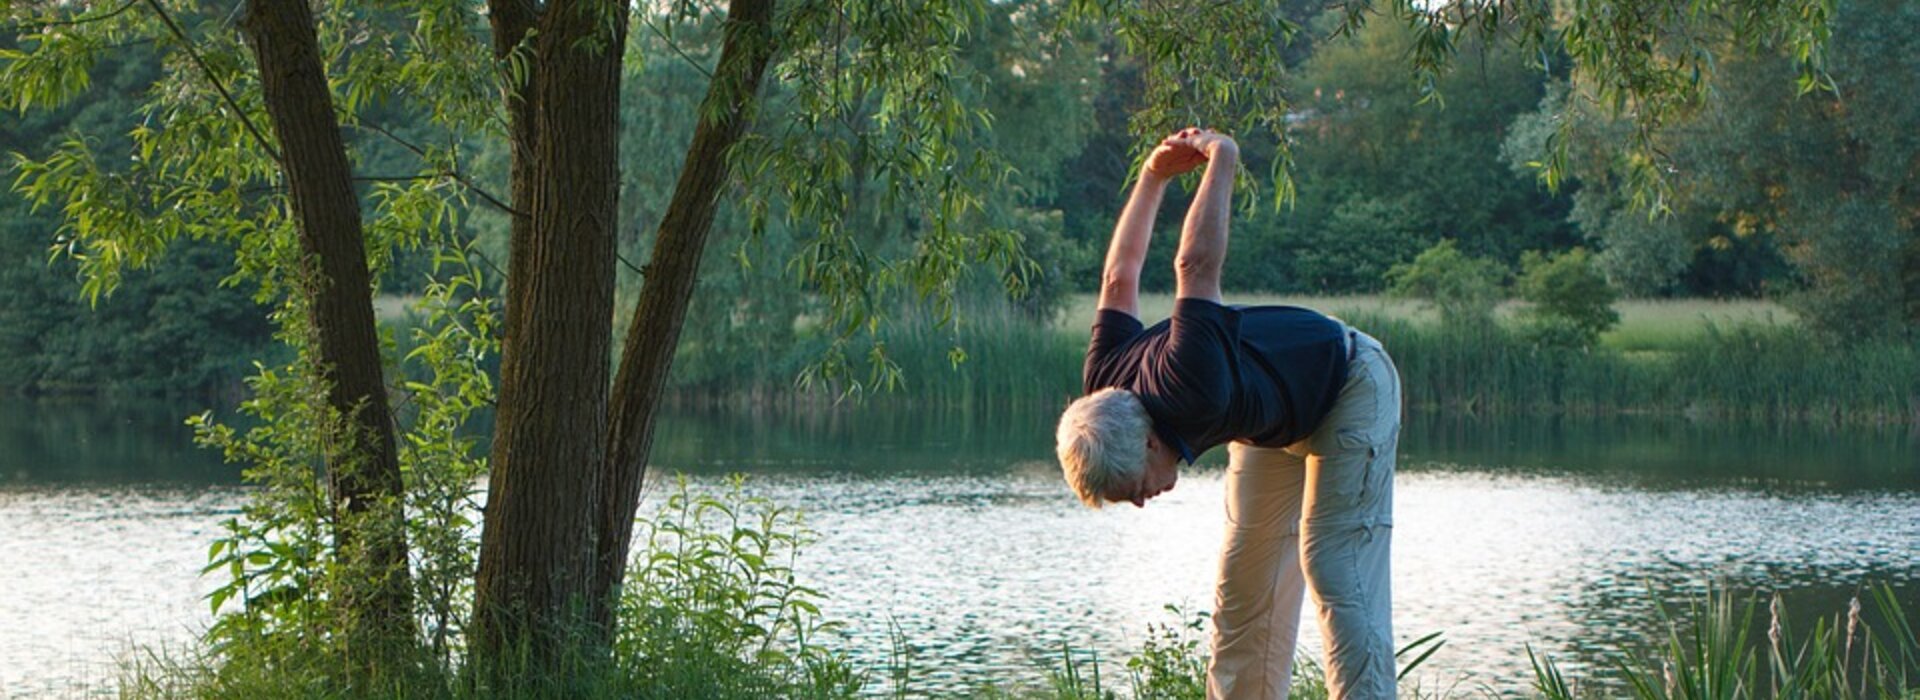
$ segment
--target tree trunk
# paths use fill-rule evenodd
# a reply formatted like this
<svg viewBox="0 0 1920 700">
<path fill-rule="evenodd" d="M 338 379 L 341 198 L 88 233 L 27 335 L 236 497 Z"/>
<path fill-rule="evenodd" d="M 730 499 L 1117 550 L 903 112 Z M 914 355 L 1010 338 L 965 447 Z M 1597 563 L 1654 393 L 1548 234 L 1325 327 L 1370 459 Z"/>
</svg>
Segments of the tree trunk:
<svg viewBox="0 0 1920 700">
<path fill-rule="evenodd" d="M 604 463 L 618 190 L 619 82 L 627 16 L 625 3 L 612 0 L 553 0 L 538 12 L 528 85 L 521 87 L 524 106 L 508 100 L 514 134 L 513 207 L 530 219 L 514 227 L 500 390 L 476 590 L 474 645 L 483 662 L 496 664 L 490 674 L 515 670 L 498 664 L 512 655 L 538 677 L 563 678 L 565 661 L 573 644 L 594 641 L 585 626 L 596 542 L 594 504 L 600 501 L 600 471 Z M 515 18 L 495 18 L 496 30 Z"/>
<path fill-rule="evenodd" d="M 700 117 L 669 206 L 660 224 L 635 315 L 626 338 L 613 390 L 611 423 L 607 438 L 607 460 L 598 512 L 599 539 L 593 591 L 595 621 L 609 630 L 632 542 L 633 523 L 645 471 L 654 421 L 716 209 L 718 195 L 728 176 L 727 153 L 741 138 L 757 100 L 757 91 L 773 49 L 772 0 L 733 0 L 730 4 L 718 66 L 698 112 Z"/>
<path fill-rule="evenodd" d="M 347 632 L 348 651 L 363 669 L 375 666 L 415 641 L 402 504 L 403 491 L 388 400 L 385 394 L 359 203 L 351 185 L 351 171 L 319 54 L 313 17 L 305 0 L 254 0 L 248 3 L 243 25 L 258 64 L 265 104 L 281 149 L 282 166 L 303 257 L 300 273 L 314 328 L 313 339 L 330 407 L 348 420 L 325 458 L 334 519 L 335 544 L 345 568 L 332 595 Z"/>
</svg>

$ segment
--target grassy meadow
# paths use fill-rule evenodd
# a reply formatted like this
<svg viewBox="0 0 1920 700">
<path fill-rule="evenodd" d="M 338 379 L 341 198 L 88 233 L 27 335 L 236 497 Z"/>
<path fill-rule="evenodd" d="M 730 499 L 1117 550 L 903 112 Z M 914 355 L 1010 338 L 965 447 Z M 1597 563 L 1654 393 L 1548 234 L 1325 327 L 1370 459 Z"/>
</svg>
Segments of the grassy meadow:
<svg viewBox="0 0 1920 700">
<path fill-rule="evenodd" d="M 1762 300 L 1636 299 L 1617 302 L 1613 307 L 1621 316 L 1620 324 L 1602 336 L 1602 345 L 1624 352 L 1677 350 L 1707 332 L 1708 327 L 1761 326 L 1787 327 L 1797 323 L 1797 317 L 1789 310 L 1774 302 Z M 1437 324 L 1437 314 L 1423 302 L 1377 295 L 1319 296 L 1298 295 L 1255 295 L 1230 297 L 1230 303 L 1253 305 L 1287 305 L 1307 307 L 1345 319 L 1385 319 L 1421 324 Z M 1085 334 L 1097 306 L 1097 294 L 1076 294 L 1054 323 L 1060 331 Z M 1172 294 L 1149 294 L 1140 299 L 1143 319 L 1162 319 L 1170 315 L 1174 300 Z M 1523 304 L 1508 301 L 1496 313 L 1503 320 L 1512 319 Z"/>
</svg>

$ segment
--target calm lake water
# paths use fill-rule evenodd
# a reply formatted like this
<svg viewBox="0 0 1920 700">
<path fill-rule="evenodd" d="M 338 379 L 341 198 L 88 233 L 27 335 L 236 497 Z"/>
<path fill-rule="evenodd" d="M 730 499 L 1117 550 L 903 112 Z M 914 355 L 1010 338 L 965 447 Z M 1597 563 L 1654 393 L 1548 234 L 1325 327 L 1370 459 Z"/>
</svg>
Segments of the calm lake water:
<svg viewBox="0 0 1920 700">
<path fill-rule="evenodd" d="M 1423 667 L 1422 685 L 1516 691 L 1528 684 L 1526 645 L 1554 656 L 1577 675 L 1660 634 L 1655 600 L 1682 603 L 1711 584 L 1784 595 L 1794 616 L 1833 615 L 1866 582 L 1891 582 L 1912 610 L 1920 601 L 1920 433 L 1691 423 L 1676 419 L 1585 420 L 1485 419 L 1414 415 L 1404 433 L 1395 535 L 1396 632 L 1404 641 L 1439 630 L 1448 644 Z M 826 614 L 847 621 L 846 648 L 878 665 L 889 655 L 889 625 L 897 625 L 912 653 L 918 691 L 958 693 L 983 683 L 1037 683 L 1065 644 L 1115 661 L 1140 645 L 1149 623 L 1177 621 L 1163 607 L 1208 608 L 1221 523 L 1219 453 L 1146 509 L 1083 510 L 1068 492 L 1051 461 L 1051 415 L 888 409 L 823 414 L 680 413 L 662 424 L 655 471 L 684 470 L 698 488 L 721 488 L 728 473 L 747 472 L 749 490 L 804 510 L 820 541 L 802 555 L 799 575 L 829 596 Z M 111 694 L 115 658 L 136 646 L 180 648 L 209 620 L 199 571 L 210 539 L 245 496 L 236 469 L 193 447 L 180 420 L 196 406 L 8 401 L 0 404 L 0 698 Z M 1303 649 L 1318 645 L 1309 629 Z"/>
</svg>

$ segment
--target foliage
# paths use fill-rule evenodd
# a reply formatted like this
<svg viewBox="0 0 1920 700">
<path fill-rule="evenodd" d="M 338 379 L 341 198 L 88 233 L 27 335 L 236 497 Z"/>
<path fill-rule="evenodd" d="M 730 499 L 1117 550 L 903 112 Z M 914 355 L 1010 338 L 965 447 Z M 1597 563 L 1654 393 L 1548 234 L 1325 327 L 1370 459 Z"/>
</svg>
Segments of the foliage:
<svg viewBox="0 0 1920 700">
<path fill-rule="evenodd" d="M 404 407 L 410 429 L 401 434 L 400 468 L 407 485 L 407 535 L 413 558 L 414 598 L 427 648 L 444 668 L 455 664 L 468 617 L 473 572 L 477 566 L 474 537 L 478 526 L 477 482 L 488 472 L 484 447 L 471 431 L 471 422 L 489 412 L 496 397 L 490 366 L 499 351 L 500 312 L 483 267 L 475 263 L 474 243 L 458 249 L 433 248 L 431 279 L 425 290 L 426 326 L 414 330 L 414 347 L 403 359 L 407 365 L 418 367 L 425 378 L 406 382 L 408 403 Z"/>
<path fill-rule="evenodd" d="M 1700 96 L 1663 135 L 1647 135 L 1581 98 L 1579 86 L 1554 90 L 1508 141 L 1513 161 L 1523 161 L 1547 149 L 1566 158 L 1565 177 L 1579 182 L 1575 219 L 1598 246 L 1607 272 L 1631 294 L 1660 293 L 1681 282 L 1694 293 L 1767 293 L 1790 302 L 1816 328 L 1833 337 L 1909 335 L 1920 321 L 1913 270 L 1920 269 L 1920 236 L 1915 233 L 1910 165 L 1920 148 L 1908 127 L 1920 114 L 1920 100 L 1903 79 L 1920 68 L 1920 57 L 1905 39 L 1920 29 L 1920 11 L 1910 3 L 1851 0 L 1809 9 L 1830 14 L 1823 78 L 1806 86 L 1820 89 L 1793 96 L 1777 88 L 1803 74 L 1804 54 L 1773 41 L 1715 43 L 1703 49 L 1718 54 L 1716 88 Z M 1672 182 L 1649 219 L 1645 199 L 1636 196 L 1650 177 Z M 1623 144 L 1649 139 L 1663 155 L 1657 162 L 1624 156 Z"/>
<path fill-rule="evenodd" d="M 443 674 L 458 665 L 474 567 L 475 485 L 487 466 L 468 424 L 493 401 L 492 381 L 483 368 L 497 348 L 498 309 L 468 248 L 439 248 L 434 266 L 442 278 L 429 285 L 423 305 L 428 311 L 427 324 L 414 330 L 414 348 L 402 361 L 416 364 L 424 379 L 406 383 L 408 403 L 400 436 L 405 502 L 382 504 L 362 515 L 335 511 L 316 463 L 332 448 L 331 437 L 348 428 L 344 417 L 329 409 L 317 379 L 305 369 L 313 364 L 294 303 L 280 311 L 283 340 L 301 349 L 300 356 L 286 367 L 262 368 L 248 382 L 255 395 L 240 406 L 254 426 L 244 431 L 215 422 L 210 411 L 191 420 L 200 444 L 220 450 L 229 461 L 248 464 L 246 478 L 259 488 L 238 517 L 228 519 L 210 551 L 206 572 L 222 578 L 208 597 L 216 620 L 205 637 L 211 652 L 259 663 L 290 663 L 292 656 L 333 659 L 345 652 L 338 632 L 346 627 L 325 602 L 341 587 L 340 579 L 361 580 L 381 573 L 355 570 L 332 536 L 336 519 L 353 516 L 377 524 L 379 509 L 402 508 L 411 547 L 414 615 L 425 622 L 421 649 L 389 649 L 404 671 L 416 655 Z M 329 663 L 312 666 L 324 686 Z"/>
<path fill-rule="evenodd" d="M 1473 38 L 1457 46 L 1459 66 L 1435 78 L 1429 94 L 1397 69 L 1383 68 L 1414 52 L 1421 32 L 1403 23 L 1381 22 L 1364 25 L 1342 41 L 1323 43 L 1295 78 L 1301 111 L 1292 133 L 1299 143 L 1301 204 L 1287 215 L 1286 228 L 1298 240 L 1287 247 L 1303 269 L 1299 280 L 1313 284 L 1327 275 L 1306 274 L 1309 268 L 1355 268 L 1329 286 L 1306 286 L 1309 290 L 1369 291 L 1377 289 L 1385 269 L 1409 259 L 1442 239 L 1452 239 L 1469 254 L 1513 265 L 1523 250 L 1568 245 L 1574 240 L 1566 219 L 1566 198 L 1539 188 L 1529 173 L 1515 173 L 1500 165 L 1501 142 L 1514 119 L 1535 106 L 1548 76 L 1528 64 L 1528 55 L 1505 43 Z M 1336 27 L 1343 17 L 1337 10 L 1319 21 Z M 1422 99 L 1437 94 L 1446 99 Z"/>
<path fill-rule="evenodd" d="M 992 129 L 966 133 L 964 147 L 997 153 L 1009 160 L 1004 183 L 980 191 L 980 209 L 966 220 L 1014 234 L 1034 267 L 1012 279 L 964 270 L 949 291 L 954 297 L 947 311 L 915 309 L 922 297 L 908 289 L 875 290 L 869 311 L 877 317 L 898 318 L 906 330 L 941 323 L 950 313 L 959 324 L 972 312 L 994 317 L 1008 303 L 1039 319 L 1049 317 L 1063 301 L 1067 278 L 1057 272 L 1075 252 L 1061 239 L 1060 212 L 1044 208 L 1046 195 L 1058 187 L 1057 162 L 1076 151 L 1084 135 L 1091 82 L 1080 78 L 1095 63 L 1082 44 L 1052 25 L 1043 3 L 1006 3 L 984 9 L 979 34 L 961 47 L 955 87 L 996 117 Z M 723 200 L 715 221 L 711 253 L 702 262 L 699 286 L 690 304 L 675 365 L 675 382 L 696 387 L 778 366 L 786 375 L 768 378 L 778 387 L 835 348 L 851 361 L 896 331 L 883 328 L 866 339 L 845 339 L 843 325 L 819 322 L 832 314 L 831 299 L 793 292 L 798 270 L 780 263 L 799 255 L 810 229 L 792 216 L 783 196 L 759 203 L 765 183 L 742 182 Z M 627 78 L 631 92 L 648 97 L 623 104 L 623 161 L 634 163 L 668 162 L 684 151 L 693 126 L 684 116 L 706 87 L 702 63 L 685 60 L 677 51 L 703 51 L 699 39 L 712 33 L 715 18 L 678 22 L 674 41 L 646 32 L 632 46 L 646 69 Z M 864 252 L 882 259 L 915 255 L 914 232 L 925 225 L 884 179 L 884 164 L 861 156 L 862 140 L 879 137 L 868 129 L 833 135 L 854 140 L 842 222 Z M 638 177 L 625 180 L 621 201 L 623 258 L 644 261 L 672 190 L 666 178 Z M 808 118 L 793 101 L 801 95 L 792 85 L 774 85 L 755 130 L 756 139 L 782 136 L 792 120 Z M 639 294 L 638 275 L 623 275 L 620 292 L 623 302 Z M 884 357 L 899 370 L 917 365 L 918 360 L 888 352 Z M 871 99 L 853 106 L 858 115 L 872 112 Z M 929 379 L 904 370 L 891 376 Z M 1044 49 L 1051 60 L 1033 60 Z M 866 380 L 839 374 L 856 385 Z"/>
<path fill-rule="evenodd" d="M 1662 293 L 1683 270 L 1685 290 L 1703 294 L 1752 293 L 1791 282 L 1776 245 L 1703 215 L 1677 240 L 1668 219 L 1650 220 L 1631 210 L 1631 187 L 1587 182 L 1581 141 L 1600 134 L 1608 159 L 1631 150 L 1636 124 L 1594 119 L 1593 85 L 1610 78 L 1632 95 L 1658 72 L 1696 89 L 1679 68 L 1715 56 L 1727 81 L 1703 71 L 1701 86 L 1754 76 L 1740 93 L 1772 98 L 1805 65 L 1796 57 L 1763 76 L 1715 37 L 1733 36 L 1813 48 L 1825 21 L 1823 5 L 1798 18 L 1757 10 L 1740 24 L 1691 34 L 1697 50 L 1639 76 L 1600 70 L 1636 66 L 1629 55 L 1561 53 L 1560 29 L 1575 45 L 1624 46 L 1619 24 L 1664 21 L 1653 16 L 1543 19 L 1530 4 L 1487 15 L 1451 6 L 1428 15 L 1398 3 L 1370 16 L 1362 3 L 1320 18 L 1325 2 L 1278 2 L 1252 14 L 1184 13 L 1180 3 L 1139 9 L 1117 3 L 1003 3 L 947 17 L 971 22 L 946 85 L 992 118 L 991 127 L 950 132 L 1002 159 L 1001 180 L 976 180 L 985 199 L 964 226 L 1018 238 L 1031 265 L 1018 275 L 1022 307 L 1043 318 L 1065 289 L 1089 286 L 1137 141 L 1125 137 L 1128 115 L 1154 113 L 1134 122 L 1252 118 L 1242 136 L 1251 170 L 1288 169 L 1299 193 L 1291 210 L 1236 214 L 1236 254 L 1226 273 L 1231 287 L 1260 290 L 1362 291 L 1378 288 L 1382 272 L 1446 236 L 1466 251 L 1512 264 L 1522 249 L 1558 249 L 1571 244 L 1565 197 L 1538 191 L 1490 162 L 1505 133 L 1511 163 L 1564 164 L 1564 181 L 1583 180 L 1571 196 L 1600 223 L 1584 225 L 1609 276 L 1629 294 Z M 382 189 L 471 196 L 473 184 L 501 195 L 505 165 L 485 51 L 457 4 L 427 3 L 413 7 L 330 5 L 323 42 L 360 35 L 340 78 L 348 134 L 370 209 Z M 119 167 L 124 114 L 147 114 L 135 136 L 169 153 L 157 124 L 244 147 L 239 128 L 192 118 L 222 106 L 214 84 L 223 82 L 258 121 L 246 54 L 206 16 L 175 7 L 189 36 L 216 36 L 197 48 L 212 72 L 199 71 L 171 35 L 154 39 L 155 59 L 119 61 L 113 40 L 161 30 L 143 5 L 52 34 L 73 51 L 36 51 L 46 12 L 21 4 L 10 10 L 22 59 L 10 64 L 10 101 L 83 114 L 74 129 L 93 140 L 97 174 L 166 202 L 180 189 L 147 187 L 161 168 Z M 725 200 L 680 360 L 692 381 L 736 372 L 762 349 L 817 353 L 817 346 L 792 343 L 793 319 L 829 317 L 833 291 L 781 266 L 811 234 L 806 217 L 789 221 L 779 180 L 746 176 Z M 622 198 L 624 271 L 636 269 L 671 188 L 694 105 L 717 48 L 716 15 L 690 10 L 645 15 L 632 33 L 622 158 L 630 167 Z M 918 206 L 886 185 L 877 93 L 841 94 L 842 106 L 818 102 L 816 91 L 847 84 L 861 64 L 820 54 L 790 62 L 789 79 L 771 87 L 757 136 L 792 147 L 796 118 L 833 141 L 797 153 L 847 164 L 850 180 L 824 193 L 865 204 L 842 225 L 856 240 L 837 249 L 869 257 L 876 284 L 886 286 L 885 261 L 917 254 L 925 222 L 889 213 Z M 411 292 L 424 282 L 430 256 L 387 227 L 383 288 Z M 1237 72 L 1226 57 L 1276 54 L 1291 104 Z M 506 264 L 503 213 L 455 201 L 485 237 L 487 257 Z M 1834 62 L 1877 26 L 1854 19 L 1879 5 L 1841 4 Z M 167 112 L 136 105 L 155 70 L 184 86 Z M 57 145 L 62 139 L 35 111 L 26 116 L 19 142 Z M 1237 41 L 1213 57 L 1185 37 L 1202 25 Z M 1540 100 L 1543 75 L 1528 63 L 1542 59 L 1554 76 L 1581 76 Z M 881 295 L 855 306 L 879 320 L 907 308 Z M 66 385 L 118 381 L 136 366 L 46 382 Z M 1890 79 L 1898 70 L 1834 71 L 1839 83 Z M 965 298 L 1003 281 L 996 272 L 949 288 Z M 137 267 L 150 240 L 134 236 L 120 259 Z M 198 351 L 209 359 L 255 356 L 237 345 Z M 1193 99 L 1209 85 L 1232 87 L 1225 103 Z M 213 191 L 265 195 L 271 187 L 234 182 Z M 839 354 L 856 363 L 871 343 L 846 339 Z M 97 347 L 126 333 L 101 330 L 74 341 Z M 1172 284 L 1168 264 L 1150 266 L 1148 286 Z M 1284 112 L 1295 115 L 1284 133 L 1257 124 Z M 139 198 L 95 198 L 91 202 L 130 208 Z M 1902 100 L 1903 91 L 1872 88 L 1875 99 Z M 1512 124 L 1514 115 L 1538 105 L 1536 118 Z M 767 201 L 766 217 L 753 217 L 753 200 Z M 1835 299 L 1854 311 L 1877 305 Z M 194 370 L 166 381 L 218 374 Z M 845 118 L 813 120 L 820 108 Z M 219 162 L 225 150 L 193 162 Z M 1565 160 L 1540 155 L 1572 149 Z"/>
<path fill-rule="evenodd" d="M 1531 250 L 1521 258 L 1522 271 L 1515 285 L 1519 297 L 1532 304 L 1524 313 L 1525 331 L 1538 343 L 1551 346 L 1585 348 L 1593 346 L 1601 335 L 1619 323 L 1619 314 L 1611 307 L 1617 295 L 1597 268 L 1592 255 L 1582 247 L 1549 256 Z"/>
<path fill-rule="evenodd" d="M 239 388 L 249 360 L 269 354 L 272 326 L 244 289 L 220 281 L 232 271 L 232 252 L 211 241 L 185 244 L 158 259 L 143 273 L 129 276 L 117 295 L 90 303 L 79 296 L 78 265 L 57 255 L 67 242 L 54 235 L 60 220 L 10 192 L 0 192 L 0 388 L 42 392 L 169 393 L 225 393 Z M 41 155 L 73 132 L 92 133 L 107 142 L 123 143 L 125 138 L 108 130 L 140 105 L 140 93 L 158 73 L 151 49 L 130 47 L 100 61 L 82 81 L 95 86 L 88 100 L 14 117 L 0 133 L 0 151 Z"/>
<path fill-rule="evenodd" d="M 1138 653 L 1127 660 L 1126 665 L 1131 674 L 1134 697 L 1140 700 L 1173 700 L 1205 697 L 1208 656 L 1203 649 L 1204 631 L 1210 616 L 1205 613 L 1183 614 L 1179 607 L 1169 605 L 1167 611 L 1182 622 L 1175 624 L 1149 624 L 1146 639 Z"/>
<path fill-rule="evenodd" d="M 1289 55 L 1287 89 L 1296 96 L 1283 138 L 1257 130 L 1239 135 L 1248 170 L 1267 173 L 1291 153 L 1290 174 L 1296 194 L 1288 207 L 1266 208 L 1264 199 L 1244 198 L 1232 221 L 1236 251 L 1223 274 L 1229 288 L 1275 292 L 1348 293 L 1380 289 L 1383 272 L 1445 237 L 1456 238 L 1467 251 L 1513 264 L 1523 249 L 1571 245 L 1575 231 L 1565 220 L 1566 198 L 1538 188 L 1530 172 L 1512 173 L 1498 165 L 1501 139 L 1509 121 L 1534 107 L 1546 78 L 1528 66 L 1526 55 L 1502 44 L 1472 40 L 1460 46 L 1460 69 L 1442 73 L 1435 84 L 1449 97 L 1445 104 L 1426 102 L 1403 68 L 1417 33 L 1403 21 L 1366 22 L 1348 36 L 1328 37 L 1346 18 L 1336 12 L 1312 22 L 1327 3 L 1285 3 L 1284 15 L 1304 28 L 1279 50 Z M 1056 202 L 1065 215 L 1065 233 L 1082 251 L 1067 283 L 1082 291 L 1097 283 L 1097 258 L 1123 198 L 1130 142 L 1097 132 L 1078 156 L 1066 163 L 1068 184 Z M 1146 100 L 1138 67 L 1119 56 L 1101 67 L 1095 115 L 1103 129 L 1122 128 L 1109 111 L 1124 112 Z M 1172 289 L 1171 245 L 1153 247 L 1142 278 L 1146 289 Z M 1186 198 L 1178 189 L 1169 195 L 1161 225 L 1176 229 Z"/>
<path fill-rule="evenodd" d="M 698 493 L 682 478 L 652 516 L 639 521 L 647 547 L 636 554 L 621 605 L 626 608 L 609 663 L 575 660 L 576 676 L 560 680 L 516 675 L 513 688 L 472 684 L 462 665 L 473 661 L 456 652 L 452 664 L 427 665 L 408 676 L 351 696 L 375 698 L 476 698 L 563 695 L 569 697 L 740 700 L 858 697 L 869 677 L 824 641 L 838 627 L 820 613 L 821 595 L 794 580 L 793 561 L 813 538 L 798 512 L 751 495 L 737 477 L 718 493 Z M 323 635 L 229 633 L 219 645 L 172 658 L 156 657 L 136 665 L 123 687 L 126 695 L 139 698 L 342 697 L 325 656 L 308 646 Z M 258 580 L 268 566 L 323 569 L 325 564 L 278 562 L 265 566 L 247 563 L 245 570 Z M 222 626 L 263 611 L 258 608 L 221 617 Z M 278 553 L 254 553 L 242 559 L 265 560 Z M 416 551 L 427 556 L 435 549 L 422 545 Z"/>
<path fill-rule="evenodd" d="M 798 512 L 747 494 L 738 476 L 718 495 L 696 494 L 682 477 L 654 517 L 638 522 L 646 547 L 636 558 L 622 596 L 622 629 L 616 640 L 615 659 L 633 679 L 637 696 L 659 698 L 824 698 L 856 696 L 868 680 L 844 656 L 825 645 L 823 638 L 839 627 L 820 613 L 821 594 L 795 581 L 793 563 L 813 537 Z"/>
<path fill-rule="evenodd" d="M 857 390 L 894 385 L 901 374 L 882 344 L 871 343 L 896 309 L 895 299 L 910 298 L 943 323 L 955 315 L 963 281 L 971 269 L 988 270 L 1009 293 L 1022 293 L 1035 268 L 1021 250 L 1019 234 L 994 212 L 988 194 L 1009 181 L 1017 171 L 984 135 L 995 118 L 980 98 L 989 76 L 971 69 L 969 32 L 992 14 L 1020 9 L 956 1 L 929 5 L 910 13 L 868 12 L 832 3 L 802 3 L 783 15 L 772 86 L 762 127 L 749 134 L 729 156 L 744 185 L 747 235 L 755 239 L 780 231 L 768 226 L 781 223 L 793 238 L 782 271 L 816 302 L 827 344 L 801 375 L 800 382 Z"/>
<path fill-rule="evenodd" d="M 272 356 L 271 325 L 245 292 L 217 282 L 231 270 L 231 252 L 214 243 L 185 243 L 144 272 L 129 276 L 117 294 L 93 306 L 78 296 L 73 264 L 64 260 L 47 263 L 46 242 L 35 237 L 43 220 L 20 213 L 19 218 L 0 224 L 0 324 L 0 389 L 47 392 L 230 394 L 240 387 L 248 358 Z"/>
<path fill-rule="evenodd" d="M 1860 0 L 1839 4 L 1829 53 L 1832 77 L 1825 91 L 1793 100 L 1765 89 L 1792 72 L 1791 58 L 1765 52 L 1728 63 L 1724 85 L 1698 119 L 1699 134 L 1675 142 L 1676 160 L 1700 181 L 1686 203 L 1729 223 L 1738 235 L 1772 237 L 1803 280 L 1806 291 L 1791 300 L 1813 326 L 1838 337 L 1900 335 L 1920 327 L 1920 228 L 1911 214 L 1920 203 L 1912 187 L 1912 165 L 1920 150 L 1910 127 L 1920 116 L 1920 101 L 1902 77 L 1920 70 L 1920 54 L 1907 38 L 1920 29 L 1920 9 L 1910 3 Z"/>
<path fill-rule="evenodd" d="M 1467 256 L 1450 240 L 1445 240 L 1424 251 L 1411 262 L 1394 266 L 1387 275 L 1391 295 L 1427 301 L 1439 310 L 1443 325 L 1461 329 L 1478 329 L 1492 326 L 1494 306 L 1502 299 L 1504 273 L 1496 262 Z"/>
<path fill-rule="evenodd" d="M 1658 609 L 1668 631 L 1651 658 L 1618 658 L 1617 673 L 1630 695 L 1637 700 L 1783 698 L 1879 699 L 1902 700 L 1920 688 L 1920 639 L 1891 586 L 1881 585 L 1867 590 L 1880 624 L 1866 623 L 1860 594 L 1856 594 L 1845 613 L 1817 620 L 1811 630 L 1795 631 L 1788 622 L 1782 601 L 1776 593 L 1768 607 L 1770 621 L 1763 638 L 1754 627 L 1755 602 L 1737 603 L 1730 592 L 1709 590 L 1703 601 L 1691 601 L 1685 616 L 1677 616 L 1662 604 Z M 1535 686 L 1547 700 L 1568 700 L 1591 696 L 1561 673 L 1550 657 L 1536 657 L 1529 651 L 1536 677 Z"/>
<path fill-rule="evenodd" d="M 325 401 L 310 401 L 317 388 L 300 373 L 264 368 L 247 382 L 256 396 L 240 406 L 241 412 L 262 422 L 245 433 L 215 422 L 210 411 L 190 420 L 198 443 L 221 451 L 229 461 L 247 463 L 246 478 L 261 488 L 239 516 L 227 519 L 208 553 L 208 563 L 203 572 L 223 578 L 208 597 L 215 620 L 205 638 L 215 653 L 256 640 L 318 656 L 332 656 L 324 602 L 331 572 L 331 511 L 323 482 L 313 467 L 314 456 L 323 453 L 322 436 L 338 427 L 338 416 L 327 415 Z"/>
<path fill-rule="evenodd" d="M 1284 238 L 1286 246 L 1292 251 L 1292 279 L 1303 289 L 1354 292 L 1378 292 L 1392 267 L 1410 261 L 1426 247 L 1429 231 L 1425 217 L 1415 213 L 1413 196 L 1388 197 L 1355 193 L 1337 204 L 1319 222 L 1308 218 L 1318 212 L 1305 206 L 1297 210 L 1298 226 L 1287 226 L 1294 234 Z"/>
</svg>

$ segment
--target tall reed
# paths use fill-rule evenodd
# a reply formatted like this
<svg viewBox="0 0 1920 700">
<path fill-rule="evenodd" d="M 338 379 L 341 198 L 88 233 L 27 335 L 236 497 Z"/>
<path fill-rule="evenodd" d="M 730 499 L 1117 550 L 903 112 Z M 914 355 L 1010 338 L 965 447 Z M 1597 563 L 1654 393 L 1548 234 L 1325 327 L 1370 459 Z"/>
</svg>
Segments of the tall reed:
<svg viewBox="0 0 1920 700">
<path fill-rule="evenodd" d="M 1574 349 L 1537 346 L 1499 327 L 1466 331 L 1389 319 L 1356 319 L 1354 323 L 1381 338 L 1400 367 L 1409 404 L 1435 409 L 1482 413 L 1669 413 L 1741 419 L 1796 420 L 1865 424 L 1920 423 L 1920 346 L 1898 339 L 1830 344 L 1795 326 L 1748 324 L 1724 327 L 1712 325 L 1666 352 L 1624 352 L 1608 348 Z"/>
<path fill-rule="evenodd" d="M 1743 700 L 1763 698 L 1822 700 L 1906 700 L 1920 696 L 1920 642 L 1908 614 L 1890 586 L 1881 585 L 1865 592 L 1872 602 L 1872 620 L 1857 594 L 1846 611 L 1818 619 L 1804 634 L 1792 628 L 1781 599 L 1776 594 L 1767 608 L 1769 623 L 1764 633 L 1754 629 L 1756 602 L 1739 603 L 1731 593 L 1709 591 L 1703 600 L 1693 602 L 1684 618 L 1661 606 L 1658 611 L 1669 633 L 1649 655 L 1619 657 L 1614 674 L 1582 680 L 1566 678 L 1551 658 L 1529 653 L 1535 677 L 1535 689 L 1547 700 L 1572 700 L 1595 697 L 1627 697 L 1636 700 Z"/>
<path fill-rule="evenodd" d="M 1500 324 L 1472 328 L 1452 327 L 1390 311 L 1359 311 L 1345 320 L 1382 340 L 1399 367 L 1409 407 L 1476 414 L 1543 414 L 1601 415 L 1644 413 L 1751 420 L 1813 421 L 1840 424 L 1920 424 L 1920 342 L 1904 338 L 1828 341 L 1797 325 L 1767 322 L 1701 323 L 1696 333 L 1673 336 L 1658 350 L 1623 350 L 1605 345 L 1582 349 L 1540 345 Z M 905 318 L 884 333 L 885 354 L 900 369 L 901 385 L 866 395 L 879 402 L 964 407 L 1058 407 L 1077 394 L 1088 334 L 1083 326 L 1035 322 L 1007 311 L 989 309 L 965 315 L 957 325 Z M 728 372 L 679 377 L 676 386 L 682 399 L 768 403 L 832 399 L 833 393 L 799 391 L 792 380 L 825 343 L 816 338 L 753 358 L 702 362 L 703 367 L 729 366 Z"/>
</svg>

